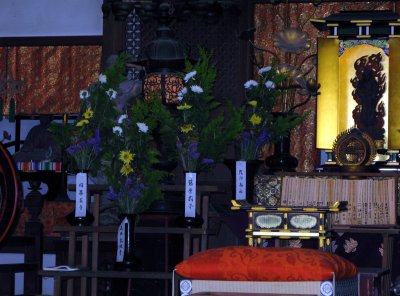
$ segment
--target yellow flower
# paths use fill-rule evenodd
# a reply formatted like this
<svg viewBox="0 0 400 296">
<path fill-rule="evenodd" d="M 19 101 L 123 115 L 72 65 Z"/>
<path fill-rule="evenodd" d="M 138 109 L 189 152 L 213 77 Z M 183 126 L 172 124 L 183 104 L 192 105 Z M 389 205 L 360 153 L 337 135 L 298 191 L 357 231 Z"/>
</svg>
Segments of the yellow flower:
<svg viewBox="0 0 400 296">
<path fill-rule="evenodd" d="M 187 133 L 193 130 L 193 125 L 191 124 L 186 124 L 182 126 L 181 126 L 180 130 L 184 133 Z"/>
<path fill-rule="evenodd" d="M 86 119 L 89 119 L 93 117 L 93 112 L 91 108 L 89 108 L 83 113 L 83 117 Z"/>
<path fill-rule="evenodd" d="M 77 128 L 78 127 L 80 127 L 84 125 L 89 124 L 89 121 L 87 119 L 83 119 L 79 121 L 76 123 Z"/>
<path fill-rule="evenodd" d="M 193 107 L 191 106 L 193 105 L 191 105 L 184 103 L 183 105 L 177 106 L 177 109 L 180 110 L 187 110 Z"/>
<path fill-rule="evenodd" d="M 262 120 L 261 117 L 256 114 L 253 114 L 250 119 L 249 121 L 254 125 L 258 125 L 260 124 Z"/>
<path fill-rule="evenodd" d="M 123 176 L 127 176 L 131 173 L 133 172 L 133 168 L 127 163 L 124 163 L 124 164 L 121 169 L 120 172 Z"/>
<path fill-rule="evenodd" d="M 119 159 L 125 164 L 123 165 L 129 164 L 133 159 L 135 155 L 136 154 L 131 153 L 129 150 L 122 150 L 119 155 Z"/>
<path fill-rule="evenodd" d="M 251 101 L 249 101 L 248 104 L 253 107 L 257 107 L 257 101 L 253 100 Z"/>
</svg>

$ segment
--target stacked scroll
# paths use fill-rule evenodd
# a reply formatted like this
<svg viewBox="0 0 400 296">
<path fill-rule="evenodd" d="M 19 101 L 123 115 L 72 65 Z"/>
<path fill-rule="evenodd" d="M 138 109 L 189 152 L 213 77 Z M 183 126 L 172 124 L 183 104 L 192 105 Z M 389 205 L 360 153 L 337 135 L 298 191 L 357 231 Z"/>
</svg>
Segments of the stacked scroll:
<svg viewBox="0 0 400 296">
<path fill-rule="evenodd" d="M 307 207 L 329 206 L 338 201 L 348 201 L 348 211 L 335 214 L 332 221 L 333 224 L 350 225 L 387 225 L 396 224 L 396 214 L 397 210 L 396 197 L 396 182 L 395 178 L 391 178 L 343 179 L 332 177 L 312 177 L 314 178 L 285 176 L 282 180 L 281 203 L 282 207 L 302 206 Z"/>
</svg>

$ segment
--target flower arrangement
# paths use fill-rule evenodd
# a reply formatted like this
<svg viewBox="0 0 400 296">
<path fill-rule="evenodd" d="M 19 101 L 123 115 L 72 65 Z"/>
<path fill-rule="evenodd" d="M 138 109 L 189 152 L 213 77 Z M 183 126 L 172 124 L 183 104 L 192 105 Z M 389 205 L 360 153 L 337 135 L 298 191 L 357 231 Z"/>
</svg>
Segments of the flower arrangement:
<svg viewBox="0 0 400 296">
<path fill-rule="evenodd" d="M 160 186 L 160 181 L 164 173 L 152 167 L 158 160 L 159 153 L 155 147 L 151 132 L 157 124 L 157 121 L 167 117 L 166 111 L 158 100 L 141 101 L 137 100 L 127 109 L 127 113 L 122 114 L 117 107 L 117 91 L 121 82 L 125 80 L 125 65 L 128 60 L 128 55 L 120 55 L 113 64 L 104 73 L 100 74 L 98 80 L 87 89 L 80 92 L 80 112 L 75 122 L 53 123 L 50 130 L 59 146 L 65 150 L 71 161 L 70 166 L 74 169 L 89 170 L 92 175 L 100 174 L 105 176 L 106 181 L 110 188 L 108 196 L 120 214 L 140 213 L 147 209 L 153 201 L 162 197 Z"/>
<path fill-rule="evenodd" d="M 114 108 L 117 91 L 119 85 L 125 78 L 123 74 L 125 70 L 125 63 L 128 57 L 123 55 L 107 70 L 103 73 L 99 75 L 98 80 L 90 85 L 89 88 L 80 91 L 80 111 L 75 122 L 52 123 L 49 129 L 61 149 L 66 151 L 67 156 L 69 160 L 69 170 L 73 171 L 78 170 L 90 171 L 93 173 L 100 171 L 102 152 L 108 144 L 108 140 L 109 136 L 112 132 L 110 126 L 119 112 Z"/>
<path fill-rule="evenodd" d="M 154 146 L 154 140 L 151 131 L 155 126 L 154 119 L 149 117 L 149 102 L 143 101 L 136 101 L 132 107 L 132 114 L 121 114 L 118 118 L 116 123 L 113 127 L 113 134 L 110 138 L 111 145 L 109 150 L 105 151 L 103 162 L 103 168 L 110 186 L 108 197 L 114 204 L 120 214 L 127 214 L 140 213 L 147 209 L 154 200 L 161 198 L 162 194 L 160 188 L 159 183 L 164 173 L 152 167 L 157 162 L 159 153 Z"/>
<path fill-rule="evenodd" d="M 176 149 L 179 160 L 185 172 L 198 172 L 209 168 L 219 162 L 223 161 L 226 153 L 227 147 L 237 136 L 243 128 L 240 118 L 240 114 L 230 103 L 226 103 L 227 107 L 227 112 L 223 112 L 218 109 L 220 103 L 216 101 L 212 93 L 214 87 L 216 76 L 216 67 L 211 62 L 212 53 L 208 53 L 204 49 L 200 49 L 200 60 L 194 65 L 187 61 L 183 78 L 185 86 L 178 94 L 178 104 L 176 112 L 173 114 L 176 124 Z"/>
<path fill-rule="evenodd" d="M 304 120 L 304 116 L 293 113 L 280 112 L 275 113 L 276 107 L 280 103 L 280 99 L 286 90 L 279 88 L 289 75 L 285 72 L 279 71 L 276 67 L 269 66 L 259 69 L 258 74 L 259 80 L 249 80 L 244 85 L 246 96 L 245 102 L 242 107 L 242 117 L 245 128 L 240 135 L 238 143 L 238 153 L 237 157 L 244 160 L 252 160 L 257 159 L 261 156 L 263 146 L 267 143 L 274 143 L 282 137 L 289 135 L 290 131 Z"/>
<path fill-rule="evenodd" d="M 66 149 L 67 153 L 74 159 L 77 170 L 88 171 L 92 168 L 93 164 L 97 159 L 100 152 L 100 133 L 98 129 L 94 131 L 94 136 L 87 140 L 81 140 L 80 138 L 76 137 L 73 144 Z"/>
</svg>

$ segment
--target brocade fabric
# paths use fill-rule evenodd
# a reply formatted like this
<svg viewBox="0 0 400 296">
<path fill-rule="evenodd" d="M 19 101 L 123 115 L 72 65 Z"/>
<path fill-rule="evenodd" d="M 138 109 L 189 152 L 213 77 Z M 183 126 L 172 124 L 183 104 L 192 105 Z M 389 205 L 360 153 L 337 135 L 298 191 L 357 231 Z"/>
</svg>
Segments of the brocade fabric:
<svg viewBox="0 0 400 296">
<path fill-rule="evenodd" d="M 349 261 L 337 255 L 319 250 L 310 249 L 288 248 L 262 248 L 247 246 L 232 246 L 212 249 L 197 253 L 178 264 L 175 269 L 180 276 L 193 279 L 214 280 L 253 281 L 319 281 L 332 279 L 332 272 L 337 280 L 356 277 L 358 271 L 356 266 Z"/>
<path fill-rule="evenodd" d="M 15 110 L 16 114 L 60 114 L 79 113 L 79 92 L 83 89 L 87 89 L 91 82 L 96 81 L 100 72 L 102 47 L 100 46 L 16 46 L 14 47 L 0 47 L 0 76 L 7 72 L 14 80 L 22 81 L 24 86 L 23 92 L 14 96 L 16 109 Z M 12 97 L 3 95 L 3 114 L 9 114 L 9 103 Z"/>
</svg>

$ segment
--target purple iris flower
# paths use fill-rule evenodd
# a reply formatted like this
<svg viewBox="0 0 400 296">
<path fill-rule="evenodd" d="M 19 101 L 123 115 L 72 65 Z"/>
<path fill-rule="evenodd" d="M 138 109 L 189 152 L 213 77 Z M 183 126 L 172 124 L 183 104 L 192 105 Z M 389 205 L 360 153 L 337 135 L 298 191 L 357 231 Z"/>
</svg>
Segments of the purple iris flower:
<svg viewBox="0 0 400 296">
<path fill-rule="evenodd" d="M 246 131 L 242 131 L 240 137 L 241 135 L 242 142 L 242 146 L 247 147 L 249 145 L 250 145 L 251 140 L 251 136 L 250 132 Z"/>
<path fill-rule="evenodd" d="M 98 143 L 99 141 L 100 143 L 100 133 L 99 129 L 96 129 L 94 135 L 94 136 Z"/>
<path fill-rule="evenodd" d="M 269 137 L 269 135 L 266 129 L 263 129 L 260 134 L 257 140 L 257 146 L 261 146 L 262 145 L 266 142 L 267 142 L 267 141 Z"/>
<path fill-rule="evenodd" d="M 120 198 L 124 198 L 128 197 L 130 199 L 135 200 L 141 197 L 143 193 L 143 190 L 146 186 L 142 183 L 137 184 L 134 178 L 127 178 L 124 183 L 123 187 L 121 188 L 119 192 L 115 192 L 115 189 L 111 186 L 109 186 L 108 198 L 111 200 L 115 200 Z"/>
<path fill-rule="evenodd" d="M 94 145 L 100 143 L 100 139 L 98 130 L 96 130 L 94 137 L 88 140 L 87 144 L 92 145 Z"/>
<path fill-rule="evenodd" d="M 191 159 L 195 160 L 199 158 L 200 154 L 197 149 L 198 149 L 198 144 L 196 143 L 192 143 L 188 146 L 187 153 L 188 151 L 188 155 Z"/>
<path fill-rule="evenodd" d="M 71 146 L 67 148 L 66 147 L 66 151 L 72 155 L 76 153 L 83 148 L 81 148 L 81 147 L 77 145 L 72 145 L 74 146 Z"/>
<path fill-rule="evenodd" d="M 142 183 L 138 184 L 131 178 L 127 178 L 126 183 L 125 181 L 124 191 L 126 191 L 131 199 L 135 199 L 138 198 L 142 196 L 142 191 L 144 188 L 144 184 Z"/>
<path fill-rule="evenodd" d="M 118 194 L 116 194 L 112 186 L 109 186 L 108 198 L 110 199 L 114 199 L 118 198 Z"/>
<path fill-rule="evenodd" d="M 89 145 L 84 141 L 79 141 L 78 143 L 78 147 L 79 145 L 82 149 L 87 147 Z"/>
<path fill-rule="evenodd" d="M 92 146 L 92 148 L 95 154 L 97 155 L 99 154 L 101 149 L 100 148 L 100 134 L 98 128 L 96 131 L 95 129 L 94 137 L 88 140 L 87 143 L 88 146 Z"/>
</svg>

